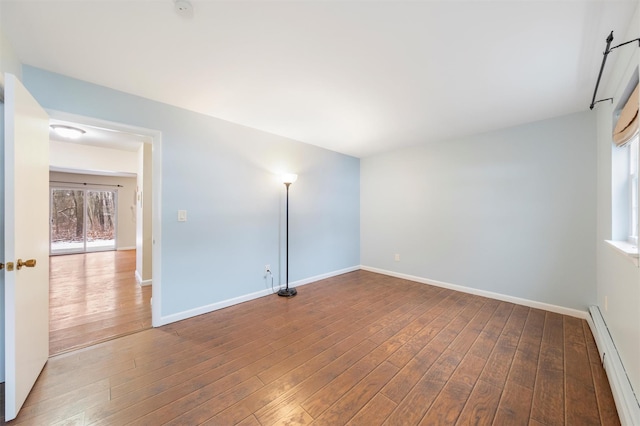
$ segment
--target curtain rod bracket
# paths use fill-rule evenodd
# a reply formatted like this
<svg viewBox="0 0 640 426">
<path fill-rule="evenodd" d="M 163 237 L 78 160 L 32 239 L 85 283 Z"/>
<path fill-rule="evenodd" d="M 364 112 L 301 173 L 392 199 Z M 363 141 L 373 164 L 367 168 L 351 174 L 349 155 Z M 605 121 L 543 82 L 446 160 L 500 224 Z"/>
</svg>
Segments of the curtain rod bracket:
<svg viewBox="0 0 640 426">
<path fill-rule="evenodd" d="M 632 40 L 620 44 L 609 49 L 609 52 L 613 50 L 623 46 L 629 44 L 636 42 L 638 42 L 638 46 L 640 47 L 640 38 Z"/>
<path fill-rule="evenodd" d="M 597 80 L 592 99 L 590 106 L 590 110 L 593 110 L 594 106 L 598 103 L 603 101 L 610 100 L 613 104 L 613 98 L 607 98 L 595 101 L 597 93 L 608 55 L 611 51 L 620 47 L 627 45 L 631 43 L 638 42 L 638 47 L 640 47 L 640 38 L 632 40 L 625 42 L 613 47 L 610 47 L 611 43 L 614 39 L 613 34 L 613 30 L 606 39 L 606 47 L 603 53 L 603 58 Z"/>
<path fill-rule="evenodd" d="M 612 105 L 613 103 L 613 98 L 605 98 L 594 102 L 593 104 L 594 106 L 599 103 L 602 102 L 607 101 L 611 101 Z"/>
</svg>

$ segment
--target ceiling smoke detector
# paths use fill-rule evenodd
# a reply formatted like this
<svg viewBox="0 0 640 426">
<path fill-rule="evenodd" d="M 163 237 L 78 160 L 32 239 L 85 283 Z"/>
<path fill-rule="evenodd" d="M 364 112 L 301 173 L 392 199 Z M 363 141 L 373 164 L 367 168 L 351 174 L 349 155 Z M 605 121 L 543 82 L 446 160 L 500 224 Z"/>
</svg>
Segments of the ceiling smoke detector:
<svg viewBox="0 0 640 426">
<path fill-rule="evenodd" d="M 187 17 L 192 17 L 193 15 L 193 7 L 191 3 L 187 0 L 175 0 L 174 5 L 176 13 L 182 16 Z"/>
</svg>

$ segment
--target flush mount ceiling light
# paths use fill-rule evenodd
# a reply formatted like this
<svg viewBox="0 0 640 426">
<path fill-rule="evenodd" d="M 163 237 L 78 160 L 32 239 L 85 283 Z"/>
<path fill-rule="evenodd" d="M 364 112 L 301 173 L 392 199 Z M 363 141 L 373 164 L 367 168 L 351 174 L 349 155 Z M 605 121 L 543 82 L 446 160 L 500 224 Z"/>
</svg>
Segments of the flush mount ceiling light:
<svg viewBox="0 0 640 426">
<path fill-rule="evenodd" d="M 58 135 L 65 138 L 74 139 L 80 138 L 82 135 L 86 133 L 85 130 L 67 125 L 62 125 L 54 124 L 49 127 Z"/>
</svg>

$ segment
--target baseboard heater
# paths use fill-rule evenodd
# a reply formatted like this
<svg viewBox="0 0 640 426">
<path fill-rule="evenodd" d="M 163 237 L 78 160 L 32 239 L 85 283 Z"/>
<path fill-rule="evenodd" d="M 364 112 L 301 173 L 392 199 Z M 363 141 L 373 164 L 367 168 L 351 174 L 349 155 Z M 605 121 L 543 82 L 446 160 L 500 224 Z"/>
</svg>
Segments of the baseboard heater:
<svg viewBox="0 0 640 426">
<path fill-rule="evenodd" d="M 608 378 L 612 391 L 621 424 L 624 426 L 636 426 L 640 425 L 640 405 L 632 387 L 612 338 L 610 334 L 600 310 L 598 306 L 589 306 L 589 316 L 587 319 L 595 339 L 601 361 Z"/>
</svg>

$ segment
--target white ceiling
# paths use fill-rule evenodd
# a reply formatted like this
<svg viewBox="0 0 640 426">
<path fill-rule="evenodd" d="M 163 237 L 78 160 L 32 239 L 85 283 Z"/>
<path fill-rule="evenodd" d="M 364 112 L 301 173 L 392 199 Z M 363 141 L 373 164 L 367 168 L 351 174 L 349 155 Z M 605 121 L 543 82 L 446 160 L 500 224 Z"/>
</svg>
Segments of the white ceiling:
<svg viewBox="0 0 640 426">
<path fill-rule="evenodd" d="M 588 109 L 608 33 L 614 29 L 615 44 L 622 41 L 638 1 L 526 1 L 518 0 L 496 1 L 319 1 L 221 1 L 191 0 L 195 11 L 190 19 L 175 13 L 172 0 L 0 1 L 2 30 L 24 63 L 358 157 L 363 157 L 405 146 L 458 137 Z"/>
</svg>

